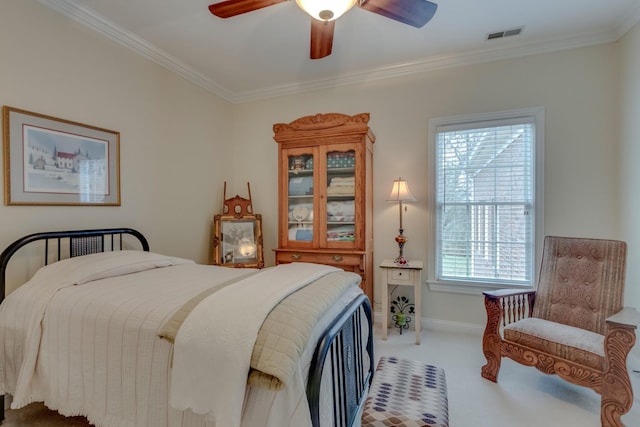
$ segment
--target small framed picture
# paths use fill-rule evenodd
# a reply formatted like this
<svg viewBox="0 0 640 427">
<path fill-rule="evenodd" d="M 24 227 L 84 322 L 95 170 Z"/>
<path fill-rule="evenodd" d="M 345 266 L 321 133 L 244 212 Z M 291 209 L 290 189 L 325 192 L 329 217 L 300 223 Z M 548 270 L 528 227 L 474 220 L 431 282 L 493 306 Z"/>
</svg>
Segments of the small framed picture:
<svg viewBox="0 0 640 427">
<path fill-rule="evenodd" d="M 264 267 L 263 252 L 263 242 L 261 220 L 261 214 L 256 214 L 237 217 L 233 215 L 215 215 L 212 240 L 212 264 L 235 267 L 251 267 L 260 268 Z"/>
</svg>

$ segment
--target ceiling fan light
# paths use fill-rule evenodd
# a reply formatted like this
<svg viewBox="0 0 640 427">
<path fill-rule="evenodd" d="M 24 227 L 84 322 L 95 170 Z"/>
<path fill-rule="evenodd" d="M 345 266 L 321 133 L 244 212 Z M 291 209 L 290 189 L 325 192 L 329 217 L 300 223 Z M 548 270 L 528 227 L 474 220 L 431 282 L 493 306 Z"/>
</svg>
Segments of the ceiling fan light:
<svg viewBox="0 0 640 427">
<path fill-rule="evenodd" d="M 336 19 L 345 13 L 353 7 L 357 0 L 295 0 L 299 7 L 307 13 L 314 19 L 322 21 L 331 21 Z"/>
</svg>

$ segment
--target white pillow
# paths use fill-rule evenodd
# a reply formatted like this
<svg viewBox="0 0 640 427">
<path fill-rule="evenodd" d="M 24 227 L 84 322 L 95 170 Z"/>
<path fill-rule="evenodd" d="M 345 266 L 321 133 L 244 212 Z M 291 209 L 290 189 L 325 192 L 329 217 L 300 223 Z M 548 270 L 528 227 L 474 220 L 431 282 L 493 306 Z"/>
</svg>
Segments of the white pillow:
<svg viewBox="0 0 640 427">
<path fill-rule="evenodd" d="M 104 252 L 65 259 L 43 267 L 36 272 L 31 281 L 45 280 L 50 283 L 55 284 L 80 285 L 91 281 L 133 273 L 151 269 L 175 265 L 194 263 L 194 261 L 150 252 L 133 250 L 120 250 L 109 252 Z"/>
</svg>

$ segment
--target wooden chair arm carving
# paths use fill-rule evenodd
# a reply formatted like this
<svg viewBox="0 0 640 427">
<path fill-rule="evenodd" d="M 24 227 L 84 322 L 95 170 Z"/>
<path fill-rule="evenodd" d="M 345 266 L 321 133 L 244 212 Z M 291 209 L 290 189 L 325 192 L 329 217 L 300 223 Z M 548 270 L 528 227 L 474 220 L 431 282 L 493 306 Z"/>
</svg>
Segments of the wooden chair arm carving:
<svg viewBox="0 0 640 427">
<path fill-rule="evenodd" d="M 482 376 L 496 383 L 500 364 L 502 335 L 501 337 L 501 327 L 526 317 L 530 317 L 532 312 L 535 299 L 535 291 L 531 290 L 513 289 L 501 289 L 503 290 L 487 291 L 483 292 L 487 317 L 487 321 L 483 336 L 483 352 L 488 363 L 482 367 Z"/>
<path fill-rule="evenodd" d="M 487 310 L 487 315 L 497 315 L 502 322 L 502 326 L 504 326 L 526 317 L 531 317 L 535 300 L 535 290 L 507 289 L 500 289 L 502 290 L 487 291 L 483 292 L 485 299 L 485 307 Z M 490 305 L 496 305 L 490 311 Z"/>
<path fill-rule="evenodd" d="M 627 368 L 627 357 L 636 341 L 636 330 L 640 321 L 640 314 L 635 308 L 627 307 L 606 319 L 607 327 L 604 344 L 605 350 L 605 363 L 602 384 L 603 389 L 602 396 L 615 396 L 615 398 L 603 398 L 601 404 L 601 420 L 603 426 L 624 426 L 619 416 L 629 411 L 633 403 L 633 391 Z"/>
</svg>

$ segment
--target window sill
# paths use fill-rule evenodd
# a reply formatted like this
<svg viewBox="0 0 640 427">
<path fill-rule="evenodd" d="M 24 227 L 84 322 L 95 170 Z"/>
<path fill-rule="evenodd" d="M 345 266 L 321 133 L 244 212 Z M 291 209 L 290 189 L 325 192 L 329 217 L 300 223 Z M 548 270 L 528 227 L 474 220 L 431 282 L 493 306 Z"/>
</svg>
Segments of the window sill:
<svg viewBox="0 0 640 427">
<path fill-rule="evenodd" d="M 430 291 L 472 295 L 482 295 L 483 291 L 515 288 L 525 290 L 532 290 L 533 288 L 527 285 L 517 285 L 483 283 L 463 282 L 427 281 L 426 283 Z"/>
</svg>

